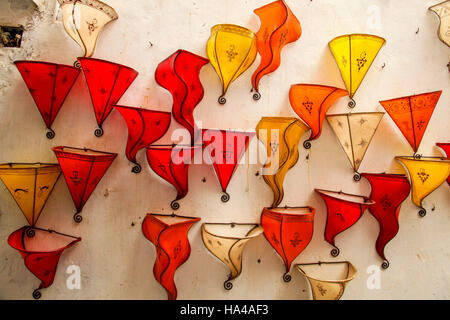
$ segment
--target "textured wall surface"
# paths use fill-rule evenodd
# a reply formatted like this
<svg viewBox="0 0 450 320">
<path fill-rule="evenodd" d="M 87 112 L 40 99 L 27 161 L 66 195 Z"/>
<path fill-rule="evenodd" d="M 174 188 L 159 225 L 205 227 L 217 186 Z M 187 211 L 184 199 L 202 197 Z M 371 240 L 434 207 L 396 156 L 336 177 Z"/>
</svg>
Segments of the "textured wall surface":
<svg viewBox="0 0 450 320">
<path fill-rule="evenodd" d="M 0 48 L 0 162 L 56 162 L 51 148 L 60 144 L 115 152 L 119 155 L 84 207 L 82 224 L 75 224 L 71 218 L 75 210 L 65 182 L 61 176 L 37 225 L 82 237 L 81 243 L 66 251 L 61 259 L 54 284 L 43 292 L 43 299 L 166 299 L 166 292 L 154 279 L 152 271 L 156 249 L 141 233 L 141 223 L 147 212 L 172 213 L 169 205 L 175 194 L 174 188 L 156 176 L 147 165 L 143 150 L 138 155 L 138 162 L 145 164 L 140 175 L 131 174 L 130 165 L 124 154 L 127 132 L 125 123 L 117 111 L 113 111 L 104 124 L 105 135 L 100 138 L 94 137 L 95 119 L 84 76 L 79 77 L 54 123 L 55 140 L 46 140 L 44 123 L 19 73 L 12 62 L 19 59 L 30 59 L 72 64 L 82 51 L 65 32 L 56 1 L 0 0 L 0 24 L 5 25 L 23 24 L 25 30 L 21 48 Z M 329 0 L 286 1 L 301 22 L 303 33 L 299 41 L 284 47 L 280 69 L 261 80 L 260 87 L 263 96 L 257 103 L 251 99 L 250 78 L 260 59 L 230 87 L 226 106 L 219 105 L 220 85 L 217 75 L 209 64 L 199 74 L 205 90 L 205 97 L 195 110 L 195 117 L 204 127 L 245 129 L 254 128 L 262 116 L 295 116 L 288 102 L 288 88 L 295 83 L 313 83 L 345 87 L 326 43 L 336 36 L 348 33 L 370 33 L 382 36 L 387 40 L 356 94 L 357 111 L 383 111 L 379 100 L 442 89 L 443 93 L 423 139 L 419 152 L 428 155 L 441 155 L 433 144 L 448 141 L 449 124 L 449 72 L 446 66 L 450 59 L 450 51 L 437 37 L 438 19 L 427 8 L 437 1 Z M 316 209 L 313 240 L 295 262 L 348 259 L 357 267 L 360 275 L 347 286 L 343 299 L 450 299 L 449 247 L 450 209 L 449 187 L 446 183 L 426 198 L 424 203 L 429 213 L 424 219 L 418 217 L 416 208 L 408 197 L 400 210 L 400 233 L 385 247 L 391 268 L 382 272 L 380 289 L 369 289 L 367 267 L 381 264 L 374 247 L 379 228 L 375 219 L 367 211 L 356 225 L 336 238 L 341 251 L 339 258 L 332 258 L 329 253 L 331 248 L 323 237 L 327 209 L 313 188 L 330 189 L 368 195 L 371 188 L 365 179 L 358 183 L 352 181 L 353 172 L 330 127 L 325 123 L 322 135 L 309 152 L 302 147 L 304 135 L 299 146 L 300 158 L 297 165 L 286 175 L 284 205 L 297 206 L 309 205 Z M 257 30 L 260 22 L 252 10 L 268 2 L 263 0 L 198 0 L 194 1 L 178 0 L 106 0 L 119 13 L 119 20 L 108 25 L 100 35 L 94 57 L 128 65 L 139 71 L 139 76 L 122 98 L 120 104 L 169 111 L 173 102 L 170 94 L 155 83 L 154 72 L 158 63 L 180 48 L 206 56 L 206 43 L 212 26 L 219 23 L 234 23 Z M 225 291 L 222 285 L 228 273 L 225 265 L 211 255 L 202 244 L 199 223 L 189 232 L 192 250 L 190 259 L 178 269 L 175 277 L 180 299 L 309 299 L 310 295 L 308 284 L 300 274 L 292 269 L 292 281 L 286 285 L 281 278 L 284 268 L 281 260 L 263 237 L 250 241 L 244 252 L 242 275 L 235 280 L 232 291 Z M 211 165 L 192 165 L 190 171 L 189 194 L 182 202 L 178 214 L 201 217 L 203 222 L 258 222 L 263 207 L 271 204 L 272 193 L 261 177 L 254 174 L 262 168 L 260 164 L 240 165 L 229 186 L 230 201 L 224 205 L 220 200 L 220 189 Z M 22 257 L 6 243 L 7 235 L 25 224 L 25 219 L 5 187 L 0 184 L 0 299 L 28 299 L 40 282 L 25 268 Z M 411 149 L 389 116 L 385 115 L 360 168 L 361 172 L 403 172 L 403 168 L 394 160 L 394 156 L 411 154 Z M 67 267 L 77 264 L 81 271 L 81 290 L 70 290 L 66 287 Z M 328 113 L 348 112 L 347 98 L 341 98 Z M 179 126 L 172 120 L 170 131 Z"/>
</svg>

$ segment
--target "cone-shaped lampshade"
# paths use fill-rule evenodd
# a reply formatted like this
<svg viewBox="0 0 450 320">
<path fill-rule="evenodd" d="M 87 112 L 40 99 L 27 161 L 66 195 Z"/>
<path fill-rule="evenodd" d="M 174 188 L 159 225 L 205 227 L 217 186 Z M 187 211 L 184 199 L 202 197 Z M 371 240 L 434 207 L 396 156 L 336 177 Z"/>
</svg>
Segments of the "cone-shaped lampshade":
<svg viewBox="0 0 450 320">
<path fill-rule="evenodd" d="M 60 165 L 77 211 L 74 216 L 74 220 L 79 223 L 83 220 L 79 213 L 82 211 L 83 207 L 98 184 L 118 154 L 88 149 L 83 149 L 63 146 L 59 146 L 52 149 L 55 153 Z"/>
<path fill-rule="evenodd" d="M 263 227 L 265 237 L 278 254 L 283 260 L 286 271 L 282 278 L 288 283 L 291 279 L 289 272 L 293 261 L 309 244 L 313 234 L 313 229 L 315 209 L 310 207 L 285 207 L 281 208 L 264 208 L 261 217 L 261 226 Z"/>
<path fill-rule="evenodd" d="M 156 251 L 156 259 L 153 270 L 155 279 L 166 289 L 169 301 L 177 299 L 177 289 L 174 280 L 174 275 L 177 268 L 187 261 L 190 255 L 191 251 L 188 235 L 190 228 L 201 218 L 180 216 L 174 215 L 147 214 L 142 223 L 142 231 L 144 235 L 149 241 L 155 245 Z"/>
<path fill-rule="evenodd" d="M 379 51 L 385 42 L 385 39 L 374 35 L 366 34 L 350 34 L 348 35 L 343 35 L 335 38 L 328 43 L 329 47 L 337 65 L 348 92 L 350 98 L 352 99 L 364 78 Z M 354 108 L 355 105 L 354 101 L 349 106 Z"/>
<path fill-rule="evenodd" d="M 327 220 L 324 235 L 326 241 L 334 247 L 331 251 L 331 255 L 335 257 L 339 254 L 340 250 L 335 244 L 335 237 L 355 224 L 361 217 L 364 212 L 369 206 L 374 204 L 375 202 L 364 196 L 348 194 L 343 192 L 338 192 L 318 189 L 314 189 L 323 199 L 327 207 Z"/>
<path fill-rule="evenodd" d="M 281 202 L 284 196 L 283 182 L 286 174 L 297 162 L 299 157 L 298 148 L 298 143 L 302 136 L 309 128 L 298 119 L 289 117 L 263 117 L 258 124 L 256 128 L 256 132 L 258 139 L 265 145 L 267 152 L 267 160 L 263 170 L 263 177 L 265 181 L 273 191 L 274 197 L 272 207 L 278 206 Z"/>
<path fill-rule="evenodd" d="M 254 10 L 254 12 L 259 18 L 261 22 L 260 28 L 256 35 L 256 41 L 258 52 L 261 57 L 260 64 L 252 76 L 252 86 L 255 92 L 252 99 L 259 100 L 261 96 L 259 92 L 259 83 L 262 77 L 273 72 L 280 66 L 281 60 L 281 51 L 284 46 L 299 39 L 302 32 L 300 22 L 283 0 L 278 0 L 263 6 Z"/>
<path fill-rule="evenodd" d="M 376 242 L 376 251 L 383 260 L 382 267 L 385 269 L 389 267 L 389 261 L 385 258 L 384 249 L 387 243 L 395 237 L 399 229 L 399 215 L 400 207 L 403 202 L 408 196 L 410 192 L 410 185 L 406 176 L 402 174 L 378 174 L 364 173 L 361 175 L 368 180 L 371 186 L 371 192 L 370 197 L 375 203 L 368 208 L 369 212 L 375 217 L 379 224 L 379 233 Z"/>
<path fill-rule="evenodd" d="M 80 69 L 70 66 L 59 64 L 35 61 L 14 61 L 15 64 L 21 74 L 23 79 L 31 94 L 48 129 L 47 138 L 51 139 L 56 135 L 51 128 L 54 121 L 68 94 L 80 73 Z"/>
<path fill-rule="evenodd" d="M 128 128 L 128 137 L 125 155 L 129 161 L 135 164 L 131 172 L 138 173 L 141 171 L 141 166 L 137 163 L 136 156 L 137 152 L 161 138 L 168 130 L 171 120 L 171 114 L 168 112 L 155 111 L 146 109 L 122 106 L 113 106 L 118 110 L 125 120 Z"/>
<path fill-rule="evenodd" d="M 178 50 L 158 65 L 155 72 L 155 79 L 157 83 L 171 93 L 173 100 L 172 115 L 177 122 L 187 129 L 190 135 L 191 144 L 193 145 L 199 134 L 196 127 L 193 115 L 193 111 L 203 98 L 204 92 L 203 87 L 200 81 L 199 74 L 202 67 L 210 61 L 200 56 L 184 50 Z"/>
<path fill-rule="evenodd" d="M 204 223 L 202 226 L 202 240 L 207 249 L 216 257 L 229 267 L 230 271 L 228 278 L 224 283 L 224 287 L 228 290 L 232 289 L 233 285 L 231 281 L 240 275 L 242 270 L 242 259 L 243 251 L 247 242 L 263 233 L 263 228 L 257 224 L 225 223 Z"/>
<path fill-rule="evenodd" d="M 255 60 L 257 52 L 255 36 L 254 32 L 250 30 L 240 26 L 229 24 L 222 24 L 213 26 L 211 30 L 211 35 L 207 43 L 207 55 L 212 65 L 219 77 L 222 84 L 222 93 L 218 101 L 222 104 L 226 103 L 225 95 L 231 83 L 250 67 Z"/>
<path fill-rule="evenodd" d="M 419 159 L 412 157 L 395 157 L 396 160 L 402 163 L 408 173 L 411 184 L 412 198 L 413 203 L 418 207 L 420 207 L 419 214 L 422 217 L 426 215 L 426 210 L 422 207 L 422 200 L 435 190 L 443 183 L 446 181 L 450 173 L 450 159 L 437 157 L 422 157 Z"/>
<path fill-rule="evenodd" d="M 94 52 L 98 36 L 105 25 L 114 20 L 118 19 L 118 15 L 114 9 L 108 5 L 98 0 L 58 0 L 62 10 L 64 28 L 71 38 L 82 48 L 84 57 L 91 57 Z"/>
<path fill-rule="evenodd" d="M 384 114 L 381 112 L 369 112 L 365 113 L 358 113 L 336 114 L 326 116 L 328 122 L 334 132 L 347 156 L 353 169 L 356 173 L 354 177 L 355 181 L 359 181 L 361 177 L 357 172 L 363 159 L 369 145 Z"/>
<path fill-rule="evenodd" d="M 340 262 L 323 262 L 311 263 L 297 264 L 296 267 L 299 272 L 309 280 L 314 301 L 315 300 L 340 300 L 349 281 L 353 280 L 357 275 L 357 269 L 348 261 L 342 261 Z"/>
<path fill-rule="evenodd" d="M 116 105 L 122 96 L 137 76 L 138 72 L 129 67 L 108 61 L 90 58 L 78 58 L 84 73 L 87 85 L 88 86 L 97 123 L 99 128 L 95 130 L 95 134 L 98 138 L 103 135 L 102 125 L 113 109 L 113 106 Z"/>
<path fill-rule="evenodd" d="M 438 30 L 438 36 L 440 40 L 448 46 L 450 47 L 450 0 L 447 0 L 432 6 L 428 8 L 431 12 L 432 11 L 437 14 L 438 17 L 440 22 Z"/>
<path fill-rule="evenodd" d="M 416 154 L 433 112 L 442 92 L 443 91 L 436 91 L 415 95 L 409 96 L 382 101 L 380 103 L 394 121 L 413 149 Z"/>
<path fill-rule="evenodd" d="M 246 151 L 251 140 L 255 134 L 254 132 L 242 132 L 226 130 L 203 129 L 203 141 L 205 145 L 206 151 L 213 165 L 216 174 L 224 194 L 221 198 L 223 202 L 227 202 L 230 198 L 226 190 L 229 183 L 242 157 Z"/>
<path fill-rule="evenodd" d="M 9 164 L 0 164 L 0 178 L 15 200 L 30 225 L 34 226 L 40 217 L 42 210 L 58 179 L 61 173 L 61 170 L 58 164 L 28 163 L 11 163 Z"/>
<path fill-rule="evenodd" d="M 336 100 L 348 94 L 345 90 L 334 87 L 311 84 L 297 84 L 291 86 L 289 93 L 289 98 L 291 106 L 297 114 L 311 129 L 311 134 L 308 140 L 305 141 L 303 145 L 308 150 L 311 146 L 310 141 L 319 138 L 321 133 L 323 121 L 328 110 L 334 103 Z"/>
<path fill-rule="evenodd" d="M 23 258 L 25 265 L 29 271 L 38 278 L 41 282 L 38 288 L 33 291 L 33 298 L 38 299 L 42 296 L 39 290 L 51 286 L 54 280 L 59 260 L 64 251 L 82 239 L 79 237 L 74 237 L 51 230 L 46 230 L 34 227 L 25 226 L 13 232 L 8 238 L 8 244 L 19 252 Z"/>
</svg>

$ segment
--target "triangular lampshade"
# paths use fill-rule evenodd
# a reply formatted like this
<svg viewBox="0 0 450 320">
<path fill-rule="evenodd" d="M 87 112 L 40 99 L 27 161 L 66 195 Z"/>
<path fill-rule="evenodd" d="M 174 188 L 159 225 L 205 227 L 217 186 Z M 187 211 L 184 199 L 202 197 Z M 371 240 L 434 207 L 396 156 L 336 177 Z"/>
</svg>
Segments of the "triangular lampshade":
<svg viewBox="0 0 450 320">
<path fill-rule="evenodd" d="M 74 216 L 74 220 L 78 223 L 82 221 L 82 217 L 80 214 L 85 204 L 108 169 L 118 154 L 87 149 L 59 146 L 52 149 L 54 151 L 60 165 L 75 206 L 77 210 Z"/>
</svg>

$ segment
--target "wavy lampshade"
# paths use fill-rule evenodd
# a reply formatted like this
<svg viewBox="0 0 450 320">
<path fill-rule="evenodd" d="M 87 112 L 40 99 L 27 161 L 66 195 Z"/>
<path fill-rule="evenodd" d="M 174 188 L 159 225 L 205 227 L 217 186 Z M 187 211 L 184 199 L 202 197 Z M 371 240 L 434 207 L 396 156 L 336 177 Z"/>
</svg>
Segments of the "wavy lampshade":
<svg viewBox="0 0 450 320">
<path fill-rule="evenodd" d="M 227 130 L 203 129 L 203 142 L 207 153 L 210 159 L 222 189 L 223 194 L 221 198 L 222 202 L 227 202 L 230 197 L 226 190 L 229 183 L 242 157 L 246 151 L 252 138 L 254 137 L 255 133 L 253 132 L 243 132 Z"/>
<path fill-rule="evenodd" d="M 353 99 L 356 92 L 377 55 L 379 51 L 386 41 L 385 39 L 374 35 L 366 34 L 350 34 L 336 37 L 329 42 L 328 45 L 338 67 L 342 78 L 346 87 L 350 98 L 349 107 L 353 108 L 357 105 Z"/>
<path fill-rule="evenodd" d="M 267 152 L 267 160 L 263 170 L 263 176 L 264 180 L 273 191 L 274 197 L 271 207 L 277 207 L 281 202 L 284 196 L 283 182 L 286 174 L 297 162 L 299 157 L 298 148 L 298 144 L 301 137 L 309 128 L 298 119 L 291 117 L 263 117 L 259 122 L 256 128 L 256 132 L 258 139 L 265 145 Z"/>
<path fill-rule="evenodd" d="M 311 207 L 293 207 L 271 208 L 263 208 L 261 216 L 261 225 L 264 230 L 264 235 L 267 240 L 282 259 L 285 265 L 285 272 L 282 279 L 286 282 L 291 281 L 290 271 L 292 263 L 301 252 L 307 247 L 311 240 L 313 233 L 314 219 L 315 209 Z"/>
<path fill-rule="evenodd" d="M 132 171 L 133 173 L 137 173 L 141 172 L 141 165 L 137 163 L 136 156 L 138 151 L 153 143 L 162 137 L 168 130 L 171 120 L 171 114 L 168 112 L 164 112 L 125 106 L 114 106 L 120 113 L 126 122 L 128 129 L 128 136 L 126 149 L 125 153 L 128 160 L 134 164 Z"/>
<path fill-rule="evenodd" d="M 259 100 L 261 96 L 259 92 L 259 83 L 262 77 L 273 72 L 280 66 L 281 60 L 281 51 L 286 44 L 296 41 L 300 38 L 302 31 L 300 22 L 283 0 L 278 0 L 263 6 L 254 10 L 254 12 L 259 18 L 261 22 L 260 28 L 256 34 L 256 43 L 258 52 L 261 57 L 260 64 L 252 76 L 252 86 L 254 91 L 256 91 L 253 95 L 253 100 Z"/>
<path fill-rule="evenodd" d="M 319 138 L 322 130 L 322 125 L 328 110 L 337 100 L 348 94 L 345 90 L 334 87 L 311 84 L 296 84 L 291 86 L 289 93 L 289 99 L 292 108 L 296 113 L 311 129 L 311 135 L 302 145 L 308 150 L 311 146 L 310 141 L 315 140 Z"/>
<path fill-rule="evenodd" d="M 187 129 L 190 135 L 191 146 L 196 141 L 198 134 L 193 115 L 193 111 L 203 98 L 204 94 L 204 90 L 199 78 L 199 74 L 202 67 L 210 61 L 200 56 L 184 50 L 178 50 L 158 65 L 155 72 L 155 79 L 157 83 L 171 93 L 173 100 L 172 115 L 177 122 Z"/>
<path fill-rule="evenodd" d="M 116 157 L 117 153 L 112 153 L 101 151 L 62 146 L 51 148 L 54 151 L 59 163 L 75 206 L 77 210 L 73 217 L 75 222 L 80 223 L 82 220 L 81 212 L 85 204 L 96 187 Z"/>
<path fill-rule="evenodd" d="M 338 300 L 341 298 L 348 283 L 357 276 L 357 270 L 349 261 L 331 262 L 319 262 L 315 263 L 311 263 L 297 264 L 296 267 L 301 274 L 308 279 L 314 300 Z"/>
<path fill-rule="evenodd" d="M 98 126 L 94 133 L 96 137 L 101 137 L 103 133 L 102 125 L 122 96 L 138 75 L 137 71 L 129 67 L 108 61 L 91 58 L 78 58 L 82 68 L 90 94 Z"/>
<path fill-rule="evenodd" d="M 156 174 L 169 183 L 174 186 L 177 191 L 177 196 L 171 203 L 171 208 L 176 211 L 180 206 L 178 201 L 186 196 L 188 192 L 188 172 L 189 166 L 193 161 L 196 150 L 200 149 L 199 145 L 195 147 L 185 146 L 159 145 L 152 145 L 147 147 L 147 160 L 150 167 Z"/>
<path fill-rule="evenodd" d="M 375 247 L 378 254 L 383 260 L 382 267 L 386 270 L 389 266 L 389 262 L 385 256 L 384 250 L 387 243 L 395 237 L 399 229 L 399 214 L 401 205 L 408 196 L 410 192 L 410 184 L 405 174 L 387 174 L 383 173 L 379 174 L 362 173 L 362 176 L 368 180 L 371 186 L 371 192 L 370 197 L 375 203 L 368 208 L 369 212 L 373 215 L 378 222 L 379 226 L 379 233 L 377 238 Z"/>
<path fill-rule="evenodd" d="M 246 28 L 237 25 L 227 24 L 221 24 L 211 27 L 211 35 L 207 43 L 207 55 L 212 65 L 219 77 L 222 84 L 222 94 L 217 101 L 221 104 L 226 104 L 225 95 L 231 83 L 235 80 L 252 65 L 256 57 L 257 52 L 255 36 L 254 32 Z"/>
<path fill-rule="evenodd" d="M 50 287 L 54 280 L 59 260 L 64 251 L 80 241 L 82 237 L 75 237 L 51 230 L 46 230 L 34 227 L 25 226 L 11 233 L 8 238 L 8 244 L 19 252 L 24 260 L 25 265 L 29 271 L 41 281 L 39 287 L 33 291 L 33 297 L 38 300 L 41 296 L 41 289 Z M 32 233 L 32 237 L 28 236 Z"/>
<path fill-rule="evenodd" d="M 327 207 L 327 220 L 324 235 L 326 241 L 334 247 L 331 251 L 331 255 L 334 257 L 339 256 L 340 250 L 335 244 L 335 237 L 355 224 L 359 220 L 366 209 L 375 203 L 374 201 L 364 196 L 350 194 L 342 192 L 338 192 L 318 189 L 314 191 L 321 196 Z"/>
<path fill-rule="evenodd" d="M 444 151 L 446 157 L 449 158 L 450 154 L 450 143 L 436 143 L 436 145 Z M 447 182 L 450 186 L 450 177 L 447 178 Z"/>
<path fill-rule="evenodd" d="M 187 217 L 175 215 L 147 214 L 142 223 L 142 231 L 144 235 L 151 243 L 155 245 L 156 253 L 156 260 L 154 265 L 153 272 L 155 279 L 164 287 L 167 292 L 169 301 L 177 299 L 177 289 L 174 280 L 174 275 L 177 268 L 187 261 L 190 255 L 191 251 L 188 235 L 190 228 L 201 218 L 193 217 Z"/>
<path fill-rule="evenodd" d="M 436 91 L 421 94 L 397 98 L 389 100 L 379 101 L 382 106 L 388 113 L 409 143 L 416 154 L 431 117 L 442 92 L 443 91 Z"/>
<path fill-rule="evenodd" d="M 80 72 L 80 69 L 70 66 L 46 62 L 32 61 L 16 61 L 14 62 L 22 77 L 47 127 L 48 131 L 46 135 L 48 139 L 54 138 L 55 134 L 51 127 L 57 115 Z"/>
<path fill-rule="evenodd" d="M 90 57 L 93 55 L 98 37 L 105 25 L 114 20 L 118 19 L 118 15 L 114 9 L 108 5 L 98 0 L 58 0 L 62 10 L 63 18 L 63 23 L 65 30 L 72 39 L 82 48 L 84 57 Z"/>
<path fill-rule="evenodd" d="M 395 159 L 401 163 L 408 173 L 411 184 L 412 200 L 415 205 L 420 208 L 419 214 L 422 218 L 426 215 L 426 211 L 423 207 L 422 200 L 435 190 L 448 179 L 450 172 L 450 159 L 439 157 L 427 157 L 421 156 L 419 159 L 415 157 L 395 157 Z"/>
<path fill-rule="evenodd" d="M 233 285 L 230 281 L 240 276 L 242 269 L 242 259 L 243 251 L 247 242 L 263 233 L 263 228 L 257 224 L 237 223 L 203 223 L 201 229 L 203 242 L 206 248 L 216 257 L 229 267 L 230 271 L 228 278 L 224 283 L 224 288 L 227 290 L 231 290 Z"/>
<path fill-rule="evenodd" d="M 59 164 L 31 163 L 10 163 L 6 164 L 0 164 L 0 178 L 15 200 L 28 222 L 30 226 L 34 226 L 37 222 L 46 203 L 57 181 L 61 174 L 61 170 Z"/>
<path fill-rule="evenodd" d="M 448 46 L 450 47 L 450 0 L 447 0 L 427 8 L 438 16 L 439 20 L 439 27 L 437 33 L 440 40 Z"/>
<path fill-rule="evenodd" d="M 367 112 L 365 113 L 358 113 L 336 114 L 326 116 L 328 122 L 339 141 L 355 173 L 354 178 L 355 181 L 360 181 L 361 175 L 357 172 L 360 166 L 369 145 L 373 137 L 384 114 L 383 112 Z"/>
</svg>

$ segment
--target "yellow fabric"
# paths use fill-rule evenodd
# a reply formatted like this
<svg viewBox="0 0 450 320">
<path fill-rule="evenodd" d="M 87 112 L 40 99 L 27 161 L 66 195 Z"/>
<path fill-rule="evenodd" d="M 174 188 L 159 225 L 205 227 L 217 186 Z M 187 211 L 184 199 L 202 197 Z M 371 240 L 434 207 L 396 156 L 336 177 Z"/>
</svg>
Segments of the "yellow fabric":
<svg viewBox="0 0 450 320">
<path fill-rule="evenodd" d="M 98 36 L 103 27 L 111 21 L 119 18 L 116 12 L 113 8 L 98 0 L 58 0 L 62 10 L 64 28 L 71 38 L 76 41 L 83 50 L 84 57 L 91 57 L 94 52 Z"/>
<path fill-rule="evenodd" d="M 330 115 L 326 116 L 327 120 L 337 137 L 349 160 L 355 172 L 358 171 L 360 165 L 363 159 L 369 145 L 384 114 L 381 112 L 371 112 L 369 113 L 354 113 Z"/>
<path fill-rule="evenodd" d="M 381 48 L 385 44 L 385 39 L 377 36 L 366 34 L 351 34 L 337 37 L 329 42 L 329 47 L 337 64 L 350 97 L 352 98 L 360 85 L 363 79 L 375 58 Z"/>
<path fill-rule="evenodd" d="M 256 224 L 224 224 L 204 223 L 201 229 L 203 242 L 206 248 L 216 257 L 229 267 L 230 273 L 228 280 L 232 280 L 241 274 L 242 268 L 242 256 L 245 245 L 248 241 L 262 234 L 263 232 L 263 228 Z"/>
<path fill-rule="evenodd" d="M 258 124 L 256 128 L 256 132 L 258 139 L 265 145 L 267 152 L 267 160 L 263 170 L 263 176 L 264 180 L 273 191 L 274 197 L 272 207 L 277 207 L 281 202 L 284 196 L 283 184 L 285 176 L 289 169 L 293 167 L 297 162 L 299 157 L 298 148 L 298 143 L 302 136 L 309 128 L 303 122 L 296 118 L 290 117 L 263 117 Z"/>
<path fill-rule="evenodd" d="M 428 9 L 434 12 L 438 15 L 440 22 L 439 28 L 438 31 L 438 36 L 440 40 L 450 47 L 450 0 L 447 0 L 431 7 Z"/>
<path fill-rule="evenodd" d="M 443 183 L 446 181 L 450 173 L 450 160 L 445 158 L 433 157 L 424 157 L 420 159 L 416 159 L 413 157 L 396 157 L 395 159 L 403 164 L 409 175 L 411 186 L 412 201 L 417 207 L 422 207 L 422 202 L 424 198 L 436 189 Z"/>
<path fill-rule="evenodd" d="M 48 198 L 53 188 L 61 173 L 59 165 L 55 164 L 0 164 L 0 178 L 16 201 L 30 225 L 35 225 Z"/>
<path fill-rule="evenodd" d="M 308 264 L 297 264 L 296 267 L 299 272 L 308 279 L 311 287 L 313 298 L 315 300 L 339 300 L 342 296 L 344 292 L 345 288 L 349 281 L 353 280 L 357 275 L 357 270 L 351 263 L 347 261 L 341 262 L 335 262 Z M 306 271 L 306 268 L 320 268 L 325 269 L 331 266 L 335 266 L 338 265 L 342 265 L 346 268 L 345 272 L 345 276 L 341 279 L 332 280 L 320 279 L 316 276 L 312 276 L 309 272 Z M 326 273 L 326 269 L 322 271 Z"/>
<path fill-rule="evenodd" d="M 248 29 L 236 25 L 226 24 L 214 25 L 211 31 L 211 35 L 207 43 L 207 54 L 210 61 L 221 81 L 222 85 L 223 95 L 225 94 L 230 84 L 251 66 L 256 57 L 257 51 L 255 36 L 254 32 Z"/>
</svg>

